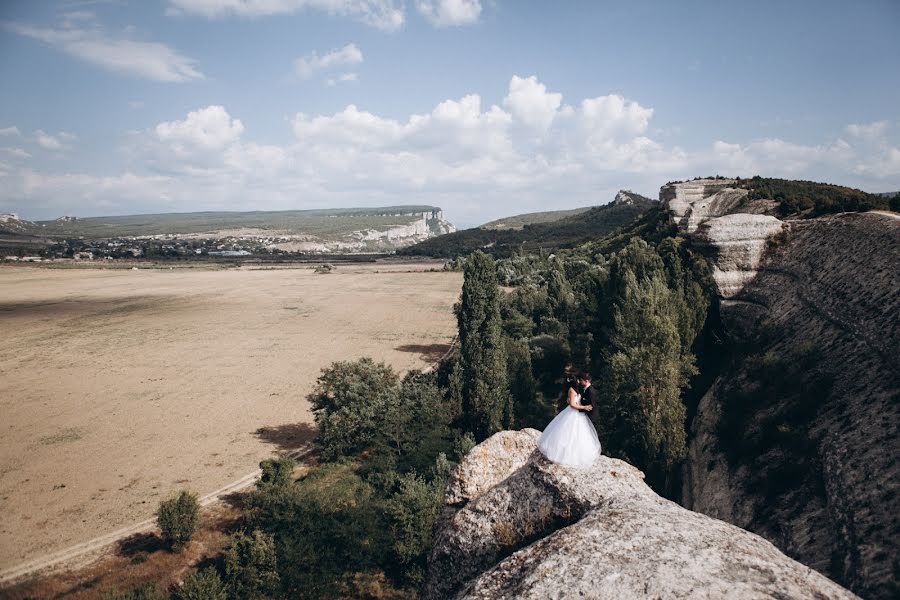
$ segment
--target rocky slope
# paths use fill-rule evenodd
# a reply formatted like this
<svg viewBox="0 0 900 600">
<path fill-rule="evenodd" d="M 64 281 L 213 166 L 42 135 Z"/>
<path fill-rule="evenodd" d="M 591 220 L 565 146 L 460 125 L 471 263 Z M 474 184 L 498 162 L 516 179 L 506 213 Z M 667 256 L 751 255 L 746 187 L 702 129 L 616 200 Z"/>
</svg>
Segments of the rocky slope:
<svg viewBox="0 0 900 600">
<path fill-rule="evenodd" d="M 432 598 L 534 599 L 580 597 L 625 600 L 636 598 L 707 598 L 850 599 L 856 596 L 812 570 L 787 557 L 762 538 L 725 523 L 685 509 L 656 495 L 643 481 L 643 473 L 621 461 L 601 456 L 589 469 L 573 469 L 550 463 L 536 451 L 537 430 L 502 431 L 475 448 L 452 475 L 446 498 L 446 512 L 438 529 L 430 561 L 426 596 Z"/>
<path fill-rule="evenodd" d="M 749 203 L 724 180 L 665 186 L 662 191 L 674 221 L 709 255 L 719 291 L 725 343 L 735 355 L 700 402 L 692 427 L 682 501 L 687 507 L 730 522 L 766 537 L 789 555 L 869 598 L 897 598 L 900 548 L 900 513 L 896 510 L 900 469 L 900 364 L 896 350 L 900 345 L 900 221 L 894 213 L 846 213 L 805 220 L 777 221 L 764 202 Z"/>
</svg>

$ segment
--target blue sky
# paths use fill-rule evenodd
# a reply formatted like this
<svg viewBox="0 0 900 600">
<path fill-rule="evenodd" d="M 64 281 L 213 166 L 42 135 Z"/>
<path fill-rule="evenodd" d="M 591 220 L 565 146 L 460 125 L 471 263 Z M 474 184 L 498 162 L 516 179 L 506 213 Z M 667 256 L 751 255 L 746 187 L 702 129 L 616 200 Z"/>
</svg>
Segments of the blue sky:
<svg viewBox="0 0 900 600">
<path fill-rule="evenodd" d="M 900 190 L 900 3 L 893 0 L 828 1 L 536 2 L 521 0 L 80 0 L 41 2 L 5 0 L 0 7 L 0 209 L 31 218 L 203 210 L 257 210 L 416 203 L 441 205 L 452 221 L 469 226 L 508 214 L 607 203 L 621 187 L 654 196 L 665 181 L 715 173 L 746 176 L 757 174 L 828 181 L 878 191 Z"/>
</svg>

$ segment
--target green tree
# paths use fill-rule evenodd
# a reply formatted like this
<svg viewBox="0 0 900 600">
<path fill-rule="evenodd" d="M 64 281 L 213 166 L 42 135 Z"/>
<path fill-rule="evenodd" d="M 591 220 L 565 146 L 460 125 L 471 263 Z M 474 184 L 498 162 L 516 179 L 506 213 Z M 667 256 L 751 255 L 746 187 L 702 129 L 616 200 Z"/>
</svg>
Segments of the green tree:
<svg viewBox="0 0 900 600">
<path fill-rule="evenodd" d="M 185 578 L 181 585 L 175 588 L 172 595 L 174 600 L 227 600 L 227 596 L 225 587 L 218 573 L 212 568 L 208 568 L 201 570 L 192 570 Z"/>
<path fill-rule="evenodd" d="M 230 595 L 236 598 L 252 600 L 265 599 L 277 591 L 279 583 L 275 545 L 273 536 L 256 529 L 252 534 L 238 533 L 232 537 L 228 546 L 224 551 L 225 578 Z"/>
<path fill-rule="evenodd" d="M 428 482 L 413 473 L 400 477 L 398 490 L 387 502 L 385 508 L 391 524 L 391 531 L 393 542 L 392 548 L 397 560 L 403 567 L 404 578 L 419 586 L 423 581 L 427 564 L 427 554 L 430 549 L 434 527 L 442 507 L 444 487 L 444 479 Z"/>
<path fill-rule="evenodd" d="M 181 491 L 178 495 L 161 502 L 157 511 L 157 524 L 161 531 L 163 541 L 171 548 L 177 550 L 185 546 L 190 540 L 198 528 L 200 505 L 196 495 L 187 491 Z"/>
<path fill-rule="evenodd" d="M 685 355 L 679 329 L 681 318 L 678 292 L 669 287 L 664 262 L 652 247 L 642 240 L 635 238 L 617 256 L 610 273 L 610 285 L 614 300 L 605 367 L 600 385 L 603 392 L 598 416 L 608 447 L 639 467 L 651 471 L 648 475 L 665 472 L 686 455 L 685 407 L 681 399 L 681 392 L 694 368 L 692 363 L 685 365 Z"/>
<path fill-rule="evenodd" d="M 543 427 L 549 415 L 538 399 L 537 382 L 534 377 L 532 370 L 531 352 L 528 343 L 524 340 L 507 339 L 506 345 L 507 365 L 507 374 L 514 405 L 514 413 L 516 417 L 515 427 Z"/>
<path fill-rule="evenodd" d="M 395 399 L 399 391 L 399 378 L 391 368 L 383 363 L 376 363 L 370 358 L 363 358 L 356 361 L 336 362 L 322 372 L 313 391 L 308 397 L 319 432 L 316 440 L 324 460 L 334 460 L 342 456 L 348 456 L 366 449 L 376 437 L 382 416 Z"/>
<path fill-rule="evenodd" d="M 466 262 L 461 300 L 457 312 L 460 344 L 463 412 L 464 426 L 471 431 L 479 441 L 512 424 L 512 401 L 507 382 L 505 347 L 500 312 L 500 290 L 498 286 L 494 262 L 491 257 L 479 251 L 472 254 Z"/>
</svg>

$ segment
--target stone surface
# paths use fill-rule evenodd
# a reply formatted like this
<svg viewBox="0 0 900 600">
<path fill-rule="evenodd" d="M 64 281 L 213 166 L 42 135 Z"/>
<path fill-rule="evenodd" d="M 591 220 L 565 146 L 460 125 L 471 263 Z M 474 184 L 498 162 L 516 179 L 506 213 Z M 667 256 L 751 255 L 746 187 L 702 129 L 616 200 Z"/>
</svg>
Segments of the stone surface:
<svg viewBox="0 0 900 600">
<path fill-rule="evenodd" d="M 712 274 L 721 298 L 730 298 L 740 293 L 744 286 L 756 276 L 758 267 L 770 239 L 784 229 L 785 225 L 776 217 L 766 214 L 774 209 L 774 204 L 763 201 L 748 201 L 748 190 L 733 187 L 738 181 L 730 179 L 702 179 L 681 183 L 667 184 L 660 189 L 660 197 L 680 231 L 694 237 L 699 246 L 704 249 L 713 267 Z"/>
<path fill-rule="evenodd" d="M 537 452 L 534 431 L 497 433 L 504 442 L 491 438 L 468 455 L 451 479 L 483 472 L 491 486 L 474 486 L 482 491 L 445 519 L 437 531 L 430 559 L 426 598 L 603 598 L 627 600 L 633 598 L 774 598 L 847 599 L 856 597 L 818 573 L 788 558 L 762 538 L 717 520 L 687 510 L 658 496 L 644 483 L 642 472 L 622 461 L 602 456 L 588 469 L 573 469 L 549 462 Z M 517 452 L 531 445 L 532 452 L 521 466 L 509 473 L 512 462 L 500 462 L 497 455 L 515 437 Z"/>
<path fill-rule="evenodd" d="M 757 274 L 757 269 L 761 261 L 770 239 L 783 231 L 785 224 L 776 217 L 758 214 L 734 213 L 703 221 L 694 231 L 694 240 L 697 245 L 708 249 L 712 264 L 712 275 L 721 297 L 730 298 L 738 294 Z"/>
<path fill-rule="evenodd" d="M 701 400 L 692 426 L 682 499 L 685 506 L 758 533 L 790 555 L 867 598 L 897 598 L 897 561 L 900 554 L 900 517 L 900 463 L 900 319 L 900 219 L 872 212 L 832 215 L 791 223 L 789 234 L 767 253 L 756 277 L 746 284 L 741 294 L 723 302 L 720 311 L 726 333 L 739 345 L 751 343 L 759 356 L 785 357 L 805 346 L 819 352 L 812 367 L 799 373 L 798 389 L 811 388 L 825 379 L 834 379 L 830 389 L 818 399 L 808 417 L 808 431 L 794 431 L 786 446 L 744 452 L 739 465 L 729 465 L 719 431 L 724 405 L 747 401 L 739 393 L 752 389 L 756 376 L 745 360 L 729 364 Z M 764 399 L 750 415 L 742 439 L 754 440 L 794 411 L 789 396 Z M 810 466 L 791 478 L 775 496 L 763 489 L 778 478 L 785 448 L 795 447 L 794 455 L 807 460 Z"/>
<path fill-rule="evenodd" d="M 449 481 L 444 502 L 449 505 L 462 505 L 474 499 L 510 475 L 526 463 L 533 450 L 541 432 L 533 429 L 525 429 L 520 431 L 505 431 L 499 432 L 472 449 L 464 462 L 460 464 Z"/>
</svg>

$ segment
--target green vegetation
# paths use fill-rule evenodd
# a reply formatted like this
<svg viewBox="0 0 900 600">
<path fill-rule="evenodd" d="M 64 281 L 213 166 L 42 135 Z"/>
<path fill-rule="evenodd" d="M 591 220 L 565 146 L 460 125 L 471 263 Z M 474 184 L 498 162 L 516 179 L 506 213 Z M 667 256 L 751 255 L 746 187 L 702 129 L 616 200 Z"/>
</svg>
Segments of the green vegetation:
<svg viewBox="0 0 900 600">
<path fill-rule="evenodd" d="M 767 199 L 779 201 L 781 216 L 806 216 L 813 217 L 828 213 L 845 212 L 859 212 L 877 209 L 885 210 L 892 209 L 891 200 L 878 194 L 870 194 L 857 189 L 836 185 L 807 181 L 756 177 L 749 179 L 741 180 L 738 185 L 750 190 L 749 199 Z"/>
<path fill-rule="evenodd" d="M 508 388 L 505 344 L 503 339 L 500 311 L 500 294 L 494 262 L 487 254 L 477 251 L 467 259 L 464 269 L 464 282 L 457 312 L 460 346 L 460 373 L 462 380 L 461 397 L 465 430 L 472 432 L 476 440 L 480 441 L 512 424 L 512 400 Z"/>
<path fill-rule="evenodd" d="M 277 592 L 280 580 L 277 568 L 277 561 L 273 536 L 257 530 L 250 534 L 238 533 L 233 536 L 228 547 L 224 550 L 225 576 L 229 593 L 232 597 L 250 600 L 264 600 Z M 289 484 L 289 480 L 280 479 L 268 482 L 268 486 L 282 487 Z"/>
<path fill-rule="evenodd" d="M 184 579 L 181 585 L 174 588 L 172 595 L 173 600 L 228 600 L 228 595 L 221 578 L 214 568 L 209 567 L 204 569 L 191 571 Z"/>
<path fill-rule="evenodd" d="M 355 231 L 366 229 L 384 230 L 394 226 L 409 224 L 423 212 L 432 212 L 437 207 L 424 206 L 394 206 L 388 207 L 277 211 L 175 213 L 84 218 L 38 222 L 25 233 L 58 237 L 82 237 L 97 239 L 116 237 L 176 234 L 182 235 L 232 229 L 251 228 L 294 234 L 307 234 L 325 238 L 338 238 Z"/>
<path fill-rule="evenodd" d="M 533 225 L 541 223 L 551 223 L 565 218 L 575 216 L 590 211 L 592 207 L 584 207 L 574 209 L 528 213 L 507 217 L 486 223 L 480 226 L 481 229 L 498 230 L 521 229 L 528 225 Z"/>
<path fill-rule="evenodd" d="M 199 515 L 200 505 L 196 495 L 187 491 L 182 491 L 176 496 L 161 502 L 157 511 L 157 524 L 161 531 L 163 541 L 172 549 L 177 550 L 185 546 L 190 540 L 196 531 L 199 524 Z"/>
<path fill-rule="evenodd" d="M 402 255 L 447 258 L 467 255 L 479 249 L 498 257 L 508 257 L 517 253 L 534 252 L 545 249 L 571 248 L 607 235 L 618 228 L 626 225 L 658 203 L 634 194 L 635 204 L 611 204 L 593 208 L 549 222 L 539 222 L 532 224 L 524 224 L 522 229 L 490 229 L 483 227 L 468 229 L 435 237 L 399 251 Z"/>
<path fill-rule="evenodd" d="M 149 582 L 135 587 L 130 590 L 122 592 L 114 590 L 108 590 L 103 592 L 100 596 L 101 600 L 168 600 L 169 595 L 162 591 L 155 582 Z"/>
</svg>

